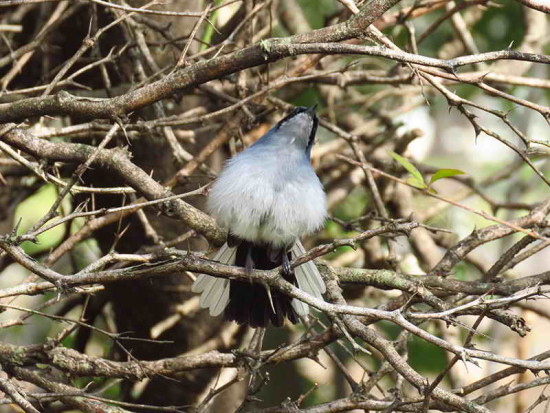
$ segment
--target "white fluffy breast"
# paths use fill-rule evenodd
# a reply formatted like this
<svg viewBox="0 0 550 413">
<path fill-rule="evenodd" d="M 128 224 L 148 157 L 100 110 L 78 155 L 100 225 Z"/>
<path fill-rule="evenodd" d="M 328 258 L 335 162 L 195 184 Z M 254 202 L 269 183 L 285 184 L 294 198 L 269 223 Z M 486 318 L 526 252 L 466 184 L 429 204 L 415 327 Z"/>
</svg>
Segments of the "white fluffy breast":
<svg viewBox="0 0 550 413">
<path fill-rule="evenodd" d="M 279 246 L 290 245 L 301 236 L 318 230 L 324 223 L 326 216 L 326 197 L 321 184 L 304 153 L 292 147 L 275 143 L 271 145 L 262 145 L 247 149 L 230 160 L 211 188 L 208 200 L 208 209 L 220 225 L 238 237 L 251 241 L 271 243 Z"/>
</svg>

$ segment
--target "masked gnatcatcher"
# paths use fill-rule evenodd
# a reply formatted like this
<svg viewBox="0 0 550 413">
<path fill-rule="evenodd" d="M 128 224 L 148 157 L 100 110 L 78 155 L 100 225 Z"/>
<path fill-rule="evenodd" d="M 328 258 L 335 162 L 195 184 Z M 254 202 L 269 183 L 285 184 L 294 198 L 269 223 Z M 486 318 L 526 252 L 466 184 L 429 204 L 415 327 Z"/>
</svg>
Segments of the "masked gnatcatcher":
<svg viewBox="0 0 550 413">
<path fill-rule="evenodd" d="M 324 224 L 326 216 L 326 198 L 322 185 L 311 166 L 310 155 L 318 124 L 315 107 L 297 107 L 254 144 L 229 160 L 211 188 L 206 207 L 220 226 L 228 231 L 228 240 L 213 259 L 221 263 L 243 267 L 250 273 L 253 269 L 268 270 L 282 266 L 283 277 L 311 295 L 321 299 L 325 289 L 325 285 L 314 263 L 310 261 L 291 270 L 290 260 L 306 252 L 298 238 L 319 230 Z M 291 298 L 276 290 L 268 290 L 264 285 L 241 280 L 231 280 L 200 274 L 192 286 L 192 292 L 201 293 L 200 306 L 209 309 L 211 315 L 216 316 L 224 312 L 226 319 L 256 327 L 264 327 L 271 323 L 276 326 L 282 326 L 286 317 L 293 323 L 298 323 L 299 316 L 306 317 L 310 308 L 301 301 Z"/>
</svg>

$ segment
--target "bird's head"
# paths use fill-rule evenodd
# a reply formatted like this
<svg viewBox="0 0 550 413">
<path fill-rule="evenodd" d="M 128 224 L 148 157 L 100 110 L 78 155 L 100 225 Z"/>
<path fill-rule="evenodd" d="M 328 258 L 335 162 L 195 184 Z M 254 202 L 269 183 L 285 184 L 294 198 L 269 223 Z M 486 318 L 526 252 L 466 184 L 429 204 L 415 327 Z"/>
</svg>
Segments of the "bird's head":
<svg viewBox="0 0 550 413">
<path fill-rule="evenodd" d="M 289 144 L 294 145 L 305 151 L 309 154 L 314 141 L 315 136 L 319 121 L 316 112 L 317 104 L 309 107 L 305 107 L 299 106 L 292 110 L 289 114 L 276 124 L 271 133 L 271 138 L 280 139 L 284 139 Z"/>
</svg>

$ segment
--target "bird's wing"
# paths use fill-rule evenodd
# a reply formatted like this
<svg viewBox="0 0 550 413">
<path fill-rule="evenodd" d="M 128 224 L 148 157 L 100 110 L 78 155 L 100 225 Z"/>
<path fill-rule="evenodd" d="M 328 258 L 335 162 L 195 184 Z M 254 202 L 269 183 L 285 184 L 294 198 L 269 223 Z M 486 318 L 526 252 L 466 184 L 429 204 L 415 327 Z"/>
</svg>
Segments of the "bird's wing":
<svg viewBox="0 0 550 413">
<path fill-rule="evenodd" d="M 229 280 L 224 278 L 219 278 L 204 274 L 200 274 L 193 284 L 192 291 L 196 293 L 201 293 L 199 304 L 201 308 L 209 308 L 210 315 L 215 316 L 221 314 L 229 302 Z M 220 249 L 213 259 L 223 264 L 234 265 L 235 259 L 236 247 L 229 247 L 226 242 Z"/>
<path fill-rule="evenodd" d="M 323 300 L 322 294 L 324 294 L 326 290 L 324 282 L 316 266 L 313 261 L 309 261 L 300 265 L 293 270 L 295 274 L 299 288 L 305 292 L 319 299 Z M 293 299 L 292 304 L 298 314 L 304 316 L 308 314 L 309 308 L 306 304 L 296 299 Z M 292 259 L 302 255 L 306 252 L 305 249 L 298 239 L 291 250 Z"/>
</svg>

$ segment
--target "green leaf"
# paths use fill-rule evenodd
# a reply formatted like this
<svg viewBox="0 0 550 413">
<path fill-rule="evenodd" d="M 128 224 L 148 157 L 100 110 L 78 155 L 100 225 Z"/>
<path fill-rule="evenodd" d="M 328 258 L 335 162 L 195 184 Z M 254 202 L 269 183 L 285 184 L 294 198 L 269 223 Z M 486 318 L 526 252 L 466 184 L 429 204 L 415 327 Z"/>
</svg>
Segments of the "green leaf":
<svg viewBox="0 0 550 413">
<path fill-rule="evenodd" d="M 458 175 L 462 175 L 466 173 L 462 171 L 457 169 L 440 169 L 433 174 L 430 180 L 430 185 L 440 179 Z"/>
<path fill-rule="evenodd" d="M 409 177 L 406 182 L 408 183 L 408 184 L 420 189 L 424 189 L 429 188 L 423 180 L 421 181 L 416 178 L 418 177 L 413 176 L 411 177 Z"/>
<path fill-rule="evenodd" d="M 419 170 L 409 161 L 407 159 L 392 151 L 389 151 L 390 155 L 410 173 L 414 177 L 413 181 L 409 182 L 412 185 L 421 188 L 427 188 L 423 177 Z"/>
</svg>

